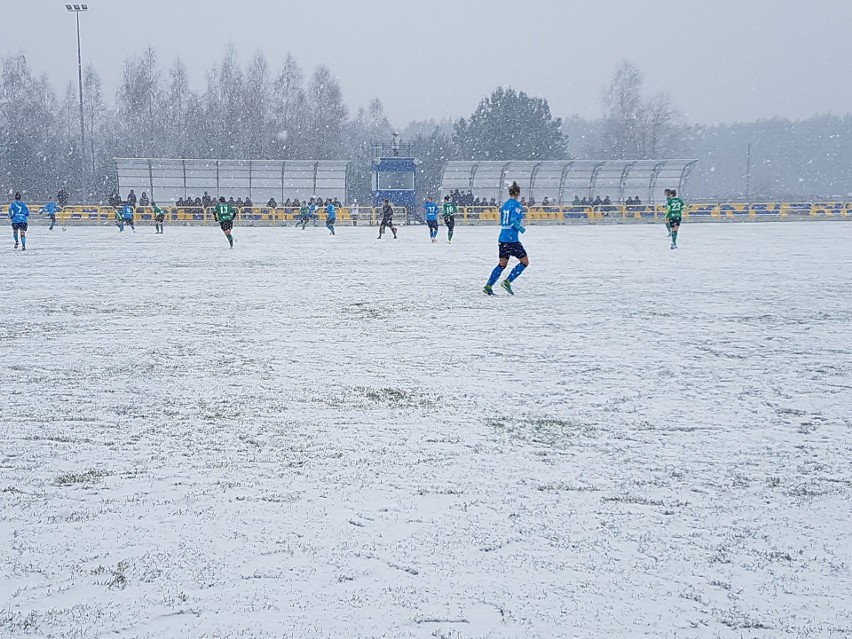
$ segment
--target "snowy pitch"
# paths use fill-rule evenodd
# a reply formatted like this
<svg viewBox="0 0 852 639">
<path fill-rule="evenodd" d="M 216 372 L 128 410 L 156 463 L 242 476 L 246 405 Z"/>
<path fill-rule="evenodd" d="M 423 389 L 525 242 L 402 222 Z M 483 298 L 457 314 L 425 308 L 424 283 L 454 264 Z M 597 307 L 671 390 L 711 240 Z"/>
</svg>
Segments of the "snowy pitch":
<svg viewBox="0 0 852 639">
<path fill-rule="evenodd" d="M 670 251 L 662 226 L 530 227 L 524 238 L 532 265 L 515 284 L 516 296 L 482 296 L 481 288 L 496 259 L 496 229 L 459 227 L 454 245 L 429 243 L 426 227 L 401 227 L 399 240 L 375 240 L 375 228 L 340 227 L 334 239 L 322 228 L 236 228 L 233 251 L 217 228 L 139 228 L 135 235 L 110 228 L 31 229 L 28 254 L 14 253 L 8 228 L 0 240 L 0 375 L 0 637 L 329 637 L 447 638 L 618 637 L 852 637 L 852 224 L 807 222 L 756 225 L 683 225 L 679 251 Z"/>
</svg>

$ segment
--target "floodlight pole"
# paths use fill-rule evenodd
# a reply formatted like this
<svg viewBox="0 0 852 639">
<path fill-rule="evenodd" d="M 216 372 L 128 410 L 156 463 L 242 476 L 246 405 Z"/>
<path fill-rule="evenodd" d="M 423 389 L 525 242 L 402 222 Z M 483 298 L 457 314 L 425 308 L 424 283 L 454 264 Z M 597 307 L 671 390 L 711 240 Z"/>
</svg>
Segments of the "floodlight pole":
<svg viewBox="0 0 852 639">
<path fill-rule="evenodd" d="M 749 142 L 747 148 L 747 156 L 746 179 L 746 202 L 750 203 L 750 190 L 751 168 L 751 142 Z"/>
<path fill-rule="evenodd" d="M 83 92 L 82 71 L 81 50 L 80 25 L 79 18 L 80 12 L 88 10 L 88 5 L 66 5 L 67 11 L 75 13 L 76 21 L 77 46 L 78 60 L 78 77 L 79 99 L 80 122 L 81 128 L 81 157 L 83 161 L 83 166 L 86 167 L 85 128 L 83 102 Z"/>
</svg>

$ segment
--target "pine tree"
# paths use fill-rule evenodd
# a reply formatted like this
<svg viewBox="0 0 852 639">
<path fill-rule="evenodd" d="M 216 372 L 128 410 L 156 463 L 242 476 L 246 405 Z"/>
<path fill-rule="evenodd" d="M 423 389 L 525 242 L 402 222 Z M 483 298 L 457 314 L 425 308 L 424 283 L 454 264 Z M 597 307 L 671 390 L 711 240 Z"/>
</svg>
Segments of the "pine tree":
<svg viewBox="0 0 852 639">
<path fill-rule="evenodd" d="M 523 92 L 498 87 L 490 96 L 482 100 L 469 119 L 460 119 L 455 126 L 454 142 L 461 157 L 467 159 L 496 160 L 551 160 L 564 159 L 567 154 L 567 143 L 561 131 L 561 118 L 552 118 L 547 100 L 528 96 Z"/>
</svg>

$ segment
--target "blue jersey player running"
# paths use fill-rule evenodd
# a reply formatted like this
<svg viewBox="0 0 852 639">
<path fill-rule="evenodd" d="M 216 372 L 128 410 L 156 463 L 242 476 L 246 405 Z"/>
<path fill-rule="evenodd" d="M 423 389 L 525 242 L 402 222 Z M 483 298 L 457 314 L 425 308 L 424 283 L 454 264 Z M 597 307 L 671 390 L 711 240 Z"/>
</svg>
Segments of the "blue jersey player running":
<svg viewBox="0 0 852 639">
<path fill-rule="evenodd" d="M 16 192 L 14 201 L 9 206 L 8 214 L 12 224 L 14 243 L 14 248 L 17 249 L 19 244 L 19 233 L 22 251 L 26 251 L 26 232 L 28 228 L 28 219 L 30 214 L 30 210 L 21 200 L 21 194 Z"/>
<path fill-rule="evenodd" d="M 519 233 L 524 233 L 526 229 L 521 224 L 524 210 L 519 200 L 520 194 L 520 186 L 514 181 L 508 190 L 510 197 L 500 209 L 501 231 L 498 242 L 498 250 L 499 260 L 498 264 L 493 270 L 483 290 L 486 295 L 494 295 L 493 287 L 508 263 L 509 257 L 516 257 L 520 263 L 516 265 L 501 285 L 509 294 L 514 295 L 511 284 L 526 268 L 530 264 L 527 254 L 519 239 Z"/>
<path fill-rule="evenodd" d="M 425 218 L 429 230 L 430 238 L 433 243 L 437 243 L 439 206 L 429 196 L 424 204 Z"/>
<path fill-rule="evenodd" d="M 40 209 L 39 213 L 47 213 L 51 221 L 50 225 L 48 230 L 52 231 L 55 225 L 56 219 L 56 215 L 57 211 L 61 209 L 57 203 L 53 201 L 49 201 L 45 206 Z"/>
</svg>

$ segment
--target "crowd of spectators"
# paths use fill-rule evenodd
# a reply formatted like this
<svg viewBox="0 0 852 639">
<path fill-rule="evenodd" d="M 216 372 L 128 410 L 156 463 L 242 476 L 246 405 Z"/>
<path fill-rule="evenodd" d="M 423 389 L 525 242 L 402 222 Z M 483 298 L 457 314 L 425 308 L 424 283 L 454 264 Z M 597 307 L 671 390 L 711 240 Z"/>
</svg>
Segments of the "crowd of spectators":
<svg viewBox="0 0 852 639">
<path fill-rule="evenodd" d="M 343 206 L 338 197 L 324 199 L 315 196 L 301 202 L 299 198 L 287 199 L 279 205 L 273 196 L 264 207 L 271 208 L 299 208 L 306 204 L 312 207 L 326 207 L 332 203 L 337 209 Z M 145 207 L 150 206 L 152 202 L 145 191 L 137 198 L 135 191 L 131 189 L 124 201 L 116 190 L 112 191 L 108 199 L 109 204 L 116 207 L 127 203 L 134 207 Z M 177 198 L 175 206 L 185 208 L 207 208 L 215 206 L 218 202 L 218 198 L 213 198 L 206 190 L 201 197 L 188 196 Z M 250 197 L 238 198 L 231 197 L 225 202 L 229 205 L 239 209 L 251 208 L 255 206 Z"/>
<path fill-rule="evenodd" d="M 274 198 L 270 198 L 266 205 L 267 207 L 272 208 L 298 209 L 305 205 L 312 207 L 326 207 L 331 203 L 337 210 L 343 206 L 338 197 L 324 199 L 319 197 L 314 196 L 305 201 L 301 201 L 297 198 L 292 199 L 288 198 L 283 203 L 279 205 Z"/>
<path fill-rule="evenodd" d="M 575 206 L 611 206 L 613 203 L 608 195 L 603 198 L 603 199 L 599 196 L 592 198 L 583 197 L 582 199 L 575 195 L 572 205 Z M 641 205 L 642 203 L 638 195 L 634 197 L 629 197 L 625 202 L 626 205 Z"/>
<path fill-rule="evenodd" d="M 475 207 L 495 207 L 499 206 L 495 198 L 491 198 L 490 201 L 486 198 L 474 197 L 470 190 L 464 193 L 457 189 L 449 194 L 451 199 L 456 205 L 464 207 L 470 206 Z"/>
<path fill-rule="evenodd" d="M 450 197 L 458 206 L 481 207 L 499 207 L 500 205 L 494 197 L 490 199 L 475 197 L 469 189 L 466 193 L 456 189 L 450 193 Z M 613 202 L 607 194 L 605 197 L 596 196 L 593 198 L 575 196 L 571 206 L 612 206 Z M 534 207 L 553 208 L 558 206 L 557 202 L 549 197 L 545 197 L 540 203 L 536 202 L 535 198 L 530 198 L 528 202 L 525 197 L 521 197 L 521 204 L 526 207 Z M 634 197 L 629 197 L 625 202 L 626 205 L 641 205 L 642 203 L 638 195 Z"/>
</svg>

